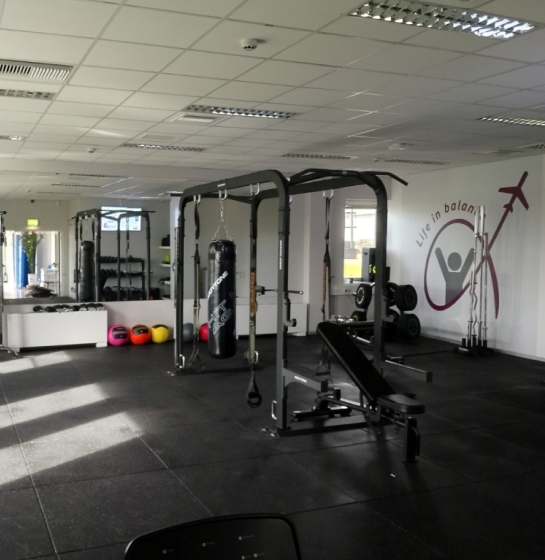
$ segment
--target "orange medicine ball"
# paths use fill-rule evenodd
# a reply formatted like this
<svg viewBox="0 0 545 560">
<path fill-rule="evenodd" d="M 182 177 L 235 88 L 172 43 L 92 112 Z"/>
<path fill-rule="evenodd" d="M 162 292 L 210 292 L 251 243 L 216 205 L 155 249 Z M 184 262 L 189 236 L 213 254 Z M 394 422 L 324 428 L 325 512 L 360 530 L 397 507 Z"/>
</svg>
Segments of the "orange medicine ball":
<svg viewBox="0 0 545 560">
<path fill-rule="evenodd" d="M 136 345 L 143 345 L 148 343 L 151 338 L 151 334 L 149 329 L 145 326 L 140 324 L 133 327 L 130 331 L 130 338 L 132 343 Z"/>
</svg>

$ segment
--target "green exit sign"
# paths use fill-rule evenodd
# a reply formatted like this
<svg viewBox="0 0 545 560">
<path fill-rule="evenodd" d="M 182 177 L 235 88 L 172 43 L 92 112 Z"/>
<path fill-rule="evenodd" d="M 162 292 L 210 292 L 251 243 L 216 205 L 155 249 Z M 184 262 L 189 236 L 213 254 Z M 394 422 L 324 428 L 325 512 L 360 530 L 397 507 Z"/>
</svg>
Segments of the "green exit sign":
<svg viewBox="0 0 545 560">
<path fill-rule="evenodd" d="M 27 227 L 38 227 L 39 225 L 39 219 L 27 219 Z"/>
</svg>

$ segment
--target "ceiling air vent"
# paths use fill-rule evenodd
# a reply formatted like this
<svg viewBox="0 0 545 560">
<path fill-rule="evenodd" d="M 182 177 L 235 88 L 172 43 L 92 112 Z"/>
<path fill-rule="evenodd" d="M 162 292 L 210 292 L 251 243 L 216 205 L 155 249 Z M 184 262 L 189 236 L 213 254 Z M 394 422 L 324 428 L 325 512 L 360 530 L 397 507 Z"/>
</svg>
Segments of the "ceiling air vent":
<svg viewBox="0 0 545 560">
<path fill-rule="evenodd" d="M 20 98 L 28 98 L 45 100 L 49 100 L 53 98 L 55 94 L 54 92 L 45 92 L 25 90 L 5 89 L 0 89 L 0 96 Z"/>
<path fill-rule="evenodd" d="M 297 115 L 299 113 L 280 111 L 251 109 L 228 107 L 197 105 L 190 105 L 183 110 L 192 113 L 211 114 L 223 116 L 258 117 L 256 118 L 275 118 L 273 119 L 283 118 L 287 119 Z"/>
<path fill-rule="evenodd" d="M 521 145 L 520 150 L 529 151 L 545 151 L 545 143 L 539 143 L 535 144 L 522 146 Z"/>
<path fill-rule="evenodd" d="M 220 116 L 206 115 L 200 115 L 187 113 L 179 113 L 169 120 L 169 122 L 187 122 L 201 124 L 210 124 L 214 122 L 220 118 Z"/>
<path fill-rule="evenodd" d="M 0 135 L 0 140 L 22 141 L 25 140 L 25 137 L 21 136 L 7 135 Z"/>
<path fill-rule="evenodd" d="M 17 61 L 0 59 L 0 77 L 4 77 L 29 78 L 35 80 L 57 82 L 65 82 L 73 69 L 73 66 L 57 65 L 53 64 L 37 63 L 25 61 Z"/>
<path fill-rule="evenodd" d="M 162 134 L 144 133 L 136 138 L 140 140 L 145 140 L 146 142 L 153 143 L 161 142 L 170 143 L 176 143 L 180 141 L 188 135 L 179 136 L 181 135 Z"/>
<path fill-rule="evenodd" d="M 192 147 L 181 146 L 171 145 L 163 145 L 143 144 L 127 143 L 122 145 L 122 147 L 135 148 L 153 149 L 158 150 L 186 151 L 197 152 L 202 152 L 206 148 Z"/>
<path fill-rule="evenodd" d="M 449 162 L 430 161 L 426 160 L 418 160 L 400 159 L 396 158 L 394 159 L 388 159 L 382 160 L 383 162 L 392 163 L 414 164 L 415 165 L 427 165 L 440 166 L 445 165 Z"/>
<path fill-rule="evenodd" d="M 320 154 L 315 154 L 293 153 L 288 153 L 290 154 L 285 154 L 280 157 L 295 158 L 320 159 L 323 160 L 346 160 L 357 159 L 357 156 L 328 155 Z"/>
</svg>

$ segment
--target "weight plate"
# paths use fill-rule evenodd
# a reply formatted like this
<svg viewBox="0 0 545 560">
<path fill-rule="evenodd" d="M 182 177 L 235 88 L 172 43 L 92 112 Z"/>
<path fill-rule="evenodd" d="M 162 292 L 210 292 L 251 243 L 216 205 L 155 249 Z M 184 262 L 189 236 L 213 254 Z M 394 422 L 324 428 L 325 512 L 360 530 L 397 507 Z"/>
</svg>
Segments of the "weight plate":
<svg viewBox="0 0 545 560">
<path fill-rule="evenodd" d="M 408 341 L 417 339 L 420 335 L 421 331 L 421 326 L 420 322 L 418 318 L 415 314 L 402 314 L 399 319 L 397 324 L 399 334 L 403 339 Z"/>
<path fill-rule="evenodd" d="M 411 311 L 415 309 L 418 302 L 418 298 L 417 293 L 415 289 L 412 285 L 401 285 L 397 287 L 394 296 L 394 301 L 396 306 L 402 311 Z"/>
<path fill-rule="evenodd" d="M 360 283 L 356 291 L 355 298 L 355 303 L 357 308 L 362 309 L 367 309 L 372 299 L 372 288 L 370 284 L 366 283 Z"/>
</svg>

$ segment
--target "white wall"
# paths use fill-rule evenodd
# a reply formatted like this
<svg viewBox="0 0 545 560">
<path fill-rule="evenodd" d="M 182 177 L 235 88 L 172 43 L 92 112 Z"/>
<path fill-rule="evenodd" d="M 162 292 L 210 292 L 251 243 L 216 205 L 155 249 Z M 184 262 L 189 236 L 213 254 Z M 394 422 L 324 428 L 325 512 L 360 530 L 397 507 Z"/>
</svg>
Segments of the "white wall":
<svg viewBox="0 0 545 560">
<path fill-rule="evenodd" d="M 474 237 L 471 229 L 462 224 L 447 225 L 453 220 L 465 220 L 473 225 L 474 218 L 462 205 L 486 206 L 486 228 L 491 238 L 506 210 L 504 206 L 510 201 L 511 194 L 497 192 L 499 188 L 516 186 L 524 172 L 530 173 L 522 189 L 530 206 L 527 211 L 518 200 L 513 205 L 513 212 L 508 214 L 490 253 L 497 274 L 499 298 L 498 318 L 495 318 L 494 295 L 489 274 L 488 307 L 489 340 L 492 346 L 504 351 L 529 356 L 545 357 L 544 338 L 545 287 L 539 276 L 545 273 L 545 250 L 543 241 L 545 210 L 542 194 L 544 181 L 542 157 L 532 157 L 464 168 L 410 175 L 408 187 L 395 187 L 390 207 L 389 258 L 399 282 L 413 284 L 418 291 L 419 303 L 415 312 L 420 318 L 424 333 L 457 341 L 466 334 L 470 300 L 467 292 L 448 309 L 434 309 L 432 305 L 445 306 L 445 282 L 434 250 L 440 246 L 446 259 L 453 251 L 465 257 L 474 243 Z M 429 255 L 427 281 L 430 304 L 425 294 L 425 271 Z M 440 233 L 434 245 L 434 238 Z"/>
</svg>

